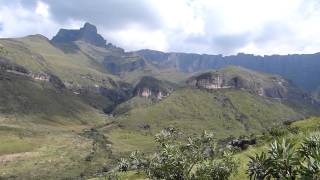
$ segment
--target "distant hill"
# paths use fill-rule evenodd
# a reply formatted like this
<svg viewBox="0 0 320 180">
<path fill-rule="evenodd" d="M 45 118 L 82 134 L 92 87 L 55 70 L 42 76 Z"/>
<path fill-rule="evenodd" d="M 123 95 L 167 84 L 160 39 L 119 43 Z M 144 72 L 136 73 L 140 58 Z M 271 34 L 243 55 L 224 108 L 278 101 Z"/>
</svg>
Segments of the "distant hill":
<svg viewBox="0 0 320 180">
<path fill-rule="evenodd" d="M 216 71 L 212 71 L 194 76 L 187 80 L 186 86 L 180 87 L 159 102 L 155 103 L 148 101 L 144 101 L 140 98 L 135 98 L 118 106 L 122 108 L 127 107 L 128 111 L 122 111 L 122 115 L 118 113 L 118 118 L 124 128 L 128 129 L 145 130 L 140 127 L 147 127 L 150 132 L 156 132 L 163 128 L 170 126 L 181 128 L 190 133 L 200 131 L 204 129 L 212 129 L 220 137 L 225 137 L 229 135 L 239 135 L 253 132 L 257 132 L 283 122 L 296 120 L 308 115 L 317 113 L 320 106 L 307 94 L 297 88 L 289 82 L 279 76 L 261 73 L 243 68 L 232 66 Z M 156 80 L 152 80 L 153 84 L 161 84 Z M 130 104 L 135 104 L 135 106 L 130 106 Z"/>
<path fill-rule="evenodd" d="M 219 69 L 231 65 L 236 65 L 267 73 L 280 75 L 292 81 L 301 88 L 309 92 L 313 91 L 319 87 L 320 81 L 317 77 L 320 73 L 320 53 L 295 55 L 282 55 L 260 56 L 240 53 L 236 55 L 229 56 L 200 54 L 180 53 L 166 53 L 158 51 L 148 50 L 141 50 L 136 52 L 138 54 L 144 57 L 148 61 L 152 62 L 157 67 L 161 69 L 170 68 L 174 68 L 178 72 L 182 72 L 191 73 L 205 71 L 211 69 Z"/>
<path fill-rule="evenodd" d="M 147 106 L 137 106 L 126 113 L 117 118 L 123 128 L 128 129 L 142 131 L 149 131 L 156 133 L 163 128 L 173 126 L 182 129 L 187 133 L 193 133 L 200 132 L 205 129 L 214 131 L 219 138 L 226 137 L 230 135 L 237 135 L 246 134 L 252 132 L 257 132 L 285 121 L 298 119 L 302 117 L 291 108 L 274 100 L 265 98 L 251 94 L 245 91 L 237 90 L 219 90 L 211 92 L 204 90 L 184 88 L 175 91 L 169 96 L 158 103 Z"/>
<path fill-rule="evenodd" d="M 245 90 L 251 93 L 259 96 L 274 99 L 287 104 L 294 108 L 298 111 L 305 114 L 316 113 L 320 107 L 320 104 L 310 94 L 306 93 L 292 83 L 292 82 L 285 79 L 278 75 L 274 75 L 262 73 L 237 66 L 228 66 L 228 67 L 214 71 L 211 71 L 197 75 L 192 77 L 187 80 L 187 84 L 191 86 L 196 88 L 213 90 L 218 89 L 232 89 Z"/>
</svg>

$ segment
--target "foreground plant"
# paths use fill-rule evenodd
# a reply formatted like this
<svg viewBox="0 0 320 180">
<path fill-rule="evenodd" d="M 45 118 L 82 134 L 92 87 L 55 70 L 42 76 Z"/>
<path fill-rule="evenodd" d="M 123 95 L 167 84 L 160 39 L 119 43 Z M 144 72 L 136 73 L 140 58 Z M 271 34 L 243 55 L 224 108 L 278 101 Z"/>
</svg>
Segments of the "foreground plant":
<svg viewBox="0 0 320 180">
<path fill-rule="evenodd" d="M 129 159 L 135 159 L 135 162 L 139 162 L 140 166 L 149 178 L 154 179 L 179 180 L 192 180 L 197 179 L 210 180 L 215 179 L 220 180 L 224 180 L 229 178 L 233 172 L 237 171 L 237 163 L 230 152 L 227 150 L 222 150 L 217 148 L 217 144 L 212 133 L 203 132 L 200 136 L 190 137 L 185 140 L 180 138 L 180 134 L 175 128 L 168 128 L 156 135 L 156 141 L 159 145 L 158 150 L 154 155 L 146 157 L 141 155 L 138 159 L 130 157 Z M 132 167 L 132 164 L 128 165 Z"/>
<path fill-rule="evenodd" d="M 270 165 L 271 161 L 267 158 L 267 154 L 264 152 L 263 152 L 259 155 L 260 154 L 255 154 L 255 156 L 249 156 L 250 160 L 248 164 L 248 168 L 247 173 L 249 175 L 250 179 L 258 179 L 256 180 L 270 179 L 270 171 L 271 173 Z"/>
<path fill-rule="evenodd" d="M 320 179 L 320 136 L 311 136 L 303 141 L 299 148 L 296 148 L 295 144 L 285 139 L 281 141 L 277 141 L 273 142 L 270 146 L 267 154 L 263 152 L 254 156 L 249 157 L 250 159 L 247 172 L 250 179 L 255 179 L 259 180 L 275 178 L 276 179 Z"/>
</svg>

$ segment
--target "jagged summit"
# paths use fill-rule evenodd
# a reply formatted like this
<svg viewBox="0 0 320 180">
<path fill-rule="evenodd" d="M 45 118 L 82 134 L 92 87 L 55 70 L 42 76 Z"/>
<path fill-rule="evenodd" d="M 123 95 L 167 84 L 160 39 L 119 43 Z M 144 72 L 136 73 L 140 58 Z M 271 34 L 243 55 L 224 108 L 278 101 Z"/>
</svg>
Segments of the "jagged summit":
<svg viewBox="0 0 320 180">
<path fill-rule="evenodd" d="M 87 31 L 88 32 L 97 33 L 97 29 L 96 26 L 93 25 L 87 22 L 86 22 L 82 28 L 81 27 L 80 31 L 81 29 Z"/>
<path fill-rule="evenodd" d="M 102 47 L 106 47 L 106 40 L 99 34 L 98 34 L 96 26 L 93 25 L 87 22 L 88 23 L 85 23 L 83 27 L 78 30 L 72 30 L 64 29 L 60 29 L 56 36 L 55 35 L 51 41 L 54 43 L 60 44 L 63 43 L 68 43 L 76 41 L 83 41 L 91 44 L 97 46 Z"/>
</svg>

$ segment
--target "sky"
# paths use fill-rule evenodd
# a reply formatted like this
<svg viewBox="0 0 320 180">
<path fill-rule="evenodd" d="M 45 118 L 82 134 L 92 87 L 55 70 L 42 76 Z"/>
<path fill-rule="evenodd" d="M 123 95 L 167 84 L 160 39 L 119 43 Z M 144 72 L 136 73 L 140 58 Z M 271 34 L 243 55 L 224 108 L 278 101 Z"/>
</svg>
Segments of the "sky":
<svg viewBox="0 0 320 180">
<path fill-rule="evenodd" d="M 51 38 L 55 35 L 60 28 L 75 29 L 82 27 L 85 22 L 89 22 L 97 26 L 99 33 L 104 36 L 106 40 L 128 51 L 143 49 L 151 49 L 169 52 L 183 52 L 230 55 L 239 53 L 239 52 L 262 55 L 267 54 L 295 54 L 320 52 L 320 5 L 320 0 L 189 0 L 0 0 L 0 38 L 15 37 L 20 37 L 32 34 L 41 34 Z"/>
</svg>

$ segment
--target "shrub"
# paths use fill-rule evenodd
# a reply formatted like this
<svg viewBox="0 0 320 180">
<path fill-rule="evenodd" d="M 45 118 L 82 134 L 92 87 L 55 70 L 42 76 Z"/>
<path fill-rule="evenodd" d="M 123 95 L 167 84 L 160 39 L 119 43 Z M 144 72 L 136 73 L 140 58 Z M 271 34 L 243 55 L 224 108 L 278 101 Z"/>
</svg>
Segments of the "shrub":
<svg viewBox="0 0 320 180">
<path fill-rule="evenodd" d="M 221 180 L 228 179 L 231 175 L 231 174 L 237 170 L 237 162 L 230 151 L 226 149 L 218 149 L 217 144 L 212 133 L 203 132 L 201 135 L 184 139 L 180 138 L 181 133 L 173 128 L 167 128 L 156 135 L 155 141 L 159 144 L 157 152 L 150 156 L 145 156 L 140 153 L 135 152 L 125 161 L 122 160 L 119 166 L 123 169 L 127 170 L 127 167 L 139 169 L 140 168 L 144 170 L 146 175 L 151 179 L 182 180 L 205 179 L 216 179 Z M 125 165 L 128 161 L 128 166 Z"/>
<path fill-rule="evenodd" d="M 119 172 L 120 171 L 124 171 L 122 172 L 128 171 L 129 167 L 129 163 L 126 159 L 122 158 L 121 159 L 118 165 Z"/>
<path fill-rule="evenodd" d="M 271 136 L 277 138 L 281 137 L 287 134 L 288 132 L 286 128 L 282 127 L 273 127 L 268 130 L 268 131 Z"/>
<path fill-rule="evenodd" d="M 295 144 L 285 139 L 281 141 L 277 141 L 273 142 L 270 146 L 267 155 L 264 151 L 259 155 L 251 156 L 248 164 L 248 168 L 247 172 L 250 179 L 256 179 L 260 180 L 273 178 L 276 179 L 320 179 L 320 136 L 311 136 L 303 140 L 303 141 L 299 148 L 295 148 Z"/>
<path fill-rule="evenodd" d="M 297 152 L 294 147 L 294 144 L 289 142 L 285 139 L 283 139 L 282 142 L 276 141 L 272 143 L 268 152 L 270 157 L 269 159 L 271 168 L 270 167 L 271 171 L 273 177 L 278 178 L 282 177 L 286 179 L 294 179 L 296 176 L 298 169 L 299 161 Z"/>
<path fill-rule="evenodd" d="M 249 156 L 250 160 L 248 164 L 248 168 L 247 173 L 249 175 L 250 179 L 254 179 L 261 180 L 266 179 L 270 177 L 270 159 L 267 158 L 267 154 L 263 152 L 259 155 L 260 154 L 255 154 L 255 156 Z"/>
</svg>

